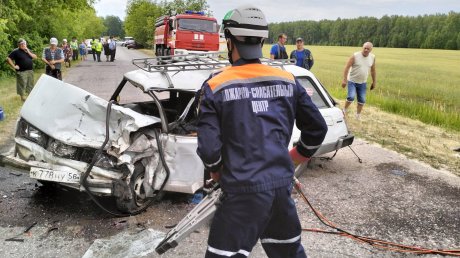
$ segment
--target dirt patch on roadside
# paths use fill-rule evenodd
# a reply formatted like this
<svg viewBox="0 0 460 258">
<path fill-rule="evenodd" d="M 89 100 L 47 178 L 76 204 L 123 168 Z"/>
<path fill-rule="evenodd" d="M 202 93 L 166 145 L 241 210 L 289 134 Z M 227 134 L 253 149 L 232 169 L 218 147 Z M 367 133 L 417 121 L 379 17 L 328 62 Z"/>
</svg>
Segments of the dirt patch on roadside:
<svg viewBox="0 0 460 258">
<path fill-rule="evenodd" d="M 460 176 L 460 152 L 454 150 L 460 147 L 460 133 L 437 127 L 425 124 L 419 121 L 388 113 L 382 111 L 377 108 L 366 106 L 360 120 L 355 119 L 353 114 L 355 110 L 350 109 L 347 115 L 347 122 L 352 133 L 359 137 L 378 144 L 385 148 L 393 150 L 406 156 L 423 162 L 435 168 L 449 171 Z"/>
</svg>

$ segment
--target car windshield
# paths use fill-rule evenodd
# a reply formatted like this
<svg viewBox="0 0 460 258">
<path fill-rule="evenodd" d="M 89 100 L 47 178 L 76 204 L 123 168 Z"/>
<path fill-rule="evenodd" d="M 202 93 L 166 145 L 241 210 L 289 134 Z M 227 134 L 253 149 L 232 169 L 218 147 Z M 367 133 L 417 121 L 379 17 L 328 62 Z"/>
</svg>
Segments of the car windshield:
<svg viewBox="0 0 460 258">
<path fill-rule="evenodd" d="M 298 80 L 305 89 L 306 89 L 307 93 L 311 98 L 313 102 L 317 107 L 319 109 L 323 108 L 327 108 L 329 107 L 327 103 L 323 97 L 318 93 L 318 90 L 310 77 L 297 77 Z"/>
<path fill-rule="evenodd" d="M 179 19 L 178 22 L 178 26 L 179 30 L 189 30 L 193 31 L 206 32 L 213 33 L 217 32 L 217 23 L 214 21 L 209 20 L 193 19 Z"/>
</svg>

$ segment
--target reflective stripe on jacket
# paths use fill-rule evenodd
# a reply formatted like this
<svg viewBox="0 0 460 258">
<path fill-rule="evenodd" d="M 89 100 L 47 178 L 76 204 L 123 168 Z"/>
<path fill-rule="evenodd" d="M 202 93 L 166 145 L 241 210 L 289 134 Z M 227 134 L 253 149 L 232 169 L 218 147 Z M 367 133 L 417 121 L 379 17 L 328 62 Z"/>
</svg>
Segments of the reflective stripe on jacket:
<svg viewBox="0 0 460 258">
<path fill-rule="evenodd" d="M 304 89 L 295 79 L 293 75 L 280 69 L 260 64 L 257 60 L 250 62 L 241 59 L 232 66 L 207 80 L 203 85 L 199 93 L 198 153 L 208 170 L 215 171 L 222 165 L 221 180 L 220 184 L 225 192 L 258 192 L 287 186 L 292 182 L 294 168 L 287 149 L 289 144 L 295 120 L 298 127 L 301 131 L 301 143 L 298 148 L 303 155 L 312 156 L 324 139 L 327 130 L 327 126 L 322 116 Z"/>
</svg>

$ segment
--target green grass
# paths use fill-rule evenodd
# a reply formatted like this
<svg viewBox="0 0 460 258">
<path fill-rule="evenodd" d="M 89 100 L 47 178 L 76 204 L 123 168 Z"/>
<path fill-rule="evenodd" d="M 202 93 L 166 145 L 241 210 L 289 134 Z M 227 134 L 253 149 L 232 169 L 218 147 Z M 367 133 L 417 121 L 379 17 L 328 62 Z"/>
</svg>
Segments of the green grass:
<svg viewBox="0 0 460 258">
<path fill-rule="evenodd" d="M 384 48 L 374 48 L 373 52 L 376 56 L 377 78 L 377 88 L 373 91 L 368 91 L 367 98 L 367 103 L 388 112 L 419 120 L 425 123 L 460 131 L 460 78 L 459 74 L 460 68 L 460 51 L 448 50 L 406 49 Z M 342 76 L 345 63 L 354 52 L 361 51 L 359 47 L 306 46 L 312 51 L 315 61 L 312 71 L 335 98 L 343 101 L 346 97 L 346 90 L 341 87 Z M 269 46 L 264 46 L 264 56 L 269 56 Z M 296 47 L 291 45 L 287 47 L 289 53 Z M 369 82 L 372 80 L 369 75 Z"/>
<path fill-rule="evenodd" d="M 16 93 L 16 78 L 5 78 L 0 81 L 0 107 L 2 107 L 4 114 L 4 120 L 0 121 L 0 135 L 4 135 L 11 134 L 11 128 L 18 116 L 18 114 L 23 102 L 21 101 L 19 96 Z"/>
</svg>

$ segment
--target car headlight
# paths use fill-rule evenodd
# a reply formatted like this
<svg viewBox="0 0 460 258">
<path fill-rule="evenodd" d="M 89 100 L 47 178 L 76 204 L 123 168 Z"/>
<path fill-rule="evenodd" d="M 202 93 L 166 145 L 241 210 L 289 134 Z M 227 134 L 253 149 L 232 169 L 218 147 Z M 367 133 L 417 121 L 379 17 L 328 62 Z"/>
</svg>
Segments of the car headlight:
<svg viewBox="0 0 460 258">
<path fill-rule="evenodd" d="M 64 158 L 75 159 L 76 159 L 78 149 L 75 147 L 66 144 L 60 141 L 53 139 L 51 139 L 48 145 L 47 150 L 51 152 L 56 156 Z"/>
<path fill-rule="evenodd" d="M 27 122 L 25 120 L 21 119 L 18 124 L 17 132 L 17 136 L 19 136 L 27 139 L 36 143 L 45 148 L 46 147 L 47 139 L 48 139 L 47 135 L 42 132 Z"/>
</svg>

